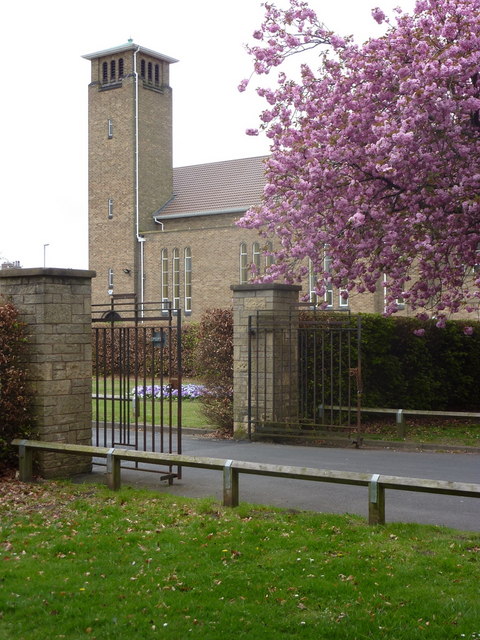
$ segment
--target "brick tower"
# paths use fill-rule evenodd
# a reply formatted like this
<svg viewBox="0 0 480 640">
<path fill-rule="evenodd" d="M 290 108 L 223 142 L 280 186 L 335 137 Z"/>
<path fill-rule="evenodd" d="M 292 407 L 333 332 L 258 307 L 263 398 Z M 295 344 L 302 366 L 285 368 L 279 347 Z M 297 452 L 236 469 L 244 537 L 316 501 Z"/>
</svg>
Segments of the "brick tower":
<svg viewBox="0 0 480 640">
<path fill-rule="evenodd" d="M 152 215 L 172 198 L 172 93 L 169 84 L 169 66 L 177 60 L 138 45 L 130 40 L 124 45 L 82 56 L 91 62 L 91 81 L 89 85 L 89 120 L 88 137 L 89 179 L 89 268 L 96 271 L 97 276 L 93 281 L 92 293 L 94 305 L 108 303 L 112 294 L 136 293 L 138 301 L 143 301 L 145 279 L 143 233 L 155 227 Z"/>
</svg>

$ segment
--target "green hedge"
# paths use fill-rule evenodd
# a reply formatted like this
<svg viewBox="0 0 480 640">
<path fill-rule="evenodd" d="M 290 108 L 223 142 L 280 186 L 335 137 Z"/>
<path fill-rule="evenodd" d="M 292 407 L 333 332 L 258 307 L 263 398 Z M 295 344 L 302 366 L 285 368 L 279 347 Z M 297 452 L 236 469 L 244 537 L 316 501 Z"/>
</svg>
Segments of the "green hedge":
<svg viewBox="0 0 480 640">
<path fill-rule="evenodd" d="M 396 317 L 385 318 L 374 314 L 362 316 L 362 352 L 363 406 L 450 411 L 480 411 L 480 322 L 449 321 L 444 329 L 438 329 L 433 321 L 421 322 L 416 319 Z M 474 332 L 469 337 L 463 333 L 466 326 L 473 326 Z M 423 329 L 426 333 L 421 338 L 413 333 L 417 329 Z"/>
<path fill-rule="evenodd" d="M 194 354 L 197 374 L 201 377 L 207 392 L 201 399 L 203 413 L 213 425 L 228 433 L 233 433 L 233 309 L 212 309 L 205 312 L 202 316 L 196 337 L 196 346 Z"/>
<path fill-rule="evenodd" d="M 10 446 L 11 440 L 15 438 L 27 438 L 34 435 L 34 423 L 32 403 L 32 395 L 27 384 L 26 363 L 28 343 L 25 324 L 19 321 L 17 309 L 10 303 L 0 301 L 0 470 L 17 464 L 18 453 L 16 448 Z"/>
</svg>

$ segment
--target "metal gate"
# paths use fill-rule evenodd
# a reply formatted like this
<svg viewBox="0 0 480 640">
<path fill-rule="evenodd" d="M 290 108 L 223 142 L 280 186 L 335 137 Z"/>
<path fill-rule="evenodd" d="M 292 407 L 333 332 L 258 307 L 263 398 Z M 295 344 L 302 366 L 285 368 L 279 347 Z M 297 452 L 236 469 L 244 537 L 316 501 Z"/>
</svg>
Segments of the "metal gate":
<svg viewBox="0 0 480 640">
<path fill-rule="evenodd" d="M 361 411 L 361 318 L 345 312 L 300 311 L 296 308 L 290 312 L 283 314 L 260 311 L 249 317 L 248 408 L 249 435 L 308 437 L 325 436 L 326 432 L 347 435 L 358 445 L 362 442 Z"/>
<path fill-rule="evenodd" d="M 137 303 L 134 295 L 112 296 L 110 305 L 92 305 L 93 336 L 93 444 L 97 446 L 129 448 L 145 451 L 182 454 L 182 410 L 181 311 L 165 307 L 165 303 Z M 181 477 L 181 469 L 170 467 L 161 470 L 162 477 L 171 481 L 176 477 Z M 132 466 L 147 471 L 158 471 L 158 467 L 136 464 Z"/>
</svg>

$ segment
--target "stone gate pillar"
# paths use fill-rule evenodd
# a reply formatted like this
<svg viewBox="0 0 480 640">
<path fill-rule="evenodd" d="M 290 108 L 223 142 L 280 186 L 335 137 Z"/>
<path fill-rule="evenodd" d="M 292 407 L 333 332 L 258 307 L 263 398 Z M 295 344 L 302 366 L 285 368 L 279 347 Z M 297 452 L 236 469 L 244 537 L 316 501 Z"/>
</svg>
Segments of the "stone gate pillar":
<svg viewBox="0 0 480 640">
<path fill-rule="evenodd" d="M 236 437 L 247 437 L 249 433 L 249 408 L 251 418 L 257 418 L 263 423 L 286 424 L 297 419 L 298 405 L 298 371 L 297 354 L 298 298 L 301 287 L 296 285 L 276 284 L 257 284 L 232 285 L 233 297 L 234 347 L 234 433 Z"/>
<path fill-rule="evenodd" d="M 33 394 L 35 416 L 39 440 L 91 445 L 91 385 L 92 365 L 91 342 L 91 281 L 96 272 L 80 270 L 35 268 L 0 270 L 0 296 L 12 302 L 19 310 L 21 320 L 27 323 L 30 345 L 28 367 L 28 381 Z M 90 459 L 78 456 L 43 453 L 38 456 L 39 472 L 44 478 L 63 477 L 88 471 L 92 468 Z"/>
</svg>

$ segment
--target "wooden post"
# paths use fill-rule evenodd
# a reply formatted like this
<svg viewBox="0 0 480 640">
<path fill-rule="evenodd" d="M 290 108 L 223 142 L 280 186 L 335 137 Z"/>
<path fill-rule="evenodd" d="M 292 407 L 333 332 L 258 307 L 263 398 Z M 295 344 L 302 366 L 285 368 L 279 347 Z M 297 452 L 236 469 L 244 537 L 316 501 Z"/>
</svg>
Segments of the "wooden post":
<svg viewBox="0 0 480 640">
<path fill-rule="evenodd" d="M 239 474 L 237 470 L 232 467 L 233 463 L 233 460 L 227 460 L 223 470 L 223 488 L 224 490 L 223 495 L 224 497 L 223 502 L 224 506 L 234 507 L 239 505 Z"/>
<path fill-rule="evenodd" d="M 385 489 L 379 482 L 380 474 L 374 474 L 371 479 L 368 485 L 369 499 L 368 521 L 370 525 L 381 525 L 385 524 Z"/>
<path fill-rule="evenodd" d="M 19 445 L 19 477 L 20 481 L 25 482 L 31 482 L 33 477 L 33 453 L 32 449 L 25 445 L 26 440 L 22 440 Z"/>
<path fill-rule="evenodd" d="M 107 470 L 106 474 L 107 478 L 107 483 L 109 488 L 115 491 L 120 489 L 121 485 L 121 471 L 120 467 L 122 459 L 115 457 L 115 449 L 113 448 L 108 451 L 106 461 L 106 466 Z"/>
</svg>

